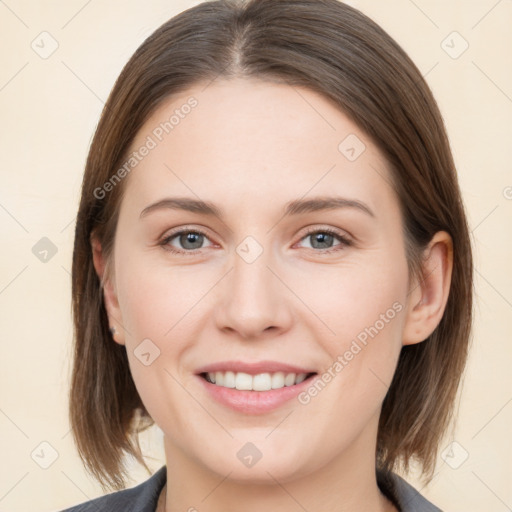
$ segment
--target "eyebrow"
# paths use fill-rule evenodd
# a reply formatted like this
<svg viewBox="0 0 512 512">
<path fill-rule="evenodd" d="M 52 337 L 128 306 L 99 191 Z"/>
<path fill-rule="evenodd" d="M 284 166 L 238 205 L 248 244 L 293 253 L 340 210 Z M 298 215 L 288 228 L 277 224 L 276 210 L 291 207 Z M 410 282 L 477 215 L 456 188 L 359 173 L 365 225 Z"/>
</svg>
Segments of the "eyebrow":
<svg viewBox="0 0 512 512">
<path fill-rule="evenodd" d="M 349 208 L 358 210 L 374 218 L 376 217 L 374 213 L 367 204 L 361 201 L 335 196 L 324 196 L 305 199 L 293 200 L 285 205 L 285 210 L 284 217 L 318 211 L 341 208 Z M 216 216 L 222 220 L 223 216 L 221 209 L 213 203 L 205 201 L 184 197 L 175 197 L 171 198 L 165 198 L 154 203 L 143 209 L 139 217 L 142 218 L 154 211 L 164 209 L 175 209 L 182 210 L 205 215 Z"/>
</svg>

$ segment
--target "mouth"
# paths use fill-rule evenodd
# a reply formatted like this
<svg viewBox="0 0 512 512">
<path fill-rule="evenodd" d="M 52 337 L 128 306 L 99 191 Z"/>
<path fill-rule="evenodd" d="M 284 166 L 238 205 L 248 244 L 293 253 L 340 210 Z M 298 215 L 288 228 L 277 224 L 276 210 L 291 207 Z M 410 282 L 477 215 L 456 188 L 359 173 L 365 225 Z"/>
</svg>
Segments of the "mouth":
<svg viewBox="0 0 512 512">
<path fill-rule="evenodd" d="M 309 386 L 319 373 L 310 368 L 273 361 L 266 361 L 250 362 L 238 360 L 214 363 L 197 369 L 195 373 L 204 390 L 209 397 L 219 404 L 239 413 L 254 415 L 269 413 L 289 403 Z"/>
<path fill-rule="evenodd" d="M 315 372 L 304 373 L 286 372 L 279 371 L 275 372 L 267 372 L 255 374 L 251 374 L 243 372 L 225 371 L 217 371 L 215 372 L 203 372 L 198 375 L 209 383 L 219 387 L 234 389 L 241 391 L 249 391 L 262 392 L 281 389 L 287 387 L 296 386 L 318 374 Z"/>
</svg>

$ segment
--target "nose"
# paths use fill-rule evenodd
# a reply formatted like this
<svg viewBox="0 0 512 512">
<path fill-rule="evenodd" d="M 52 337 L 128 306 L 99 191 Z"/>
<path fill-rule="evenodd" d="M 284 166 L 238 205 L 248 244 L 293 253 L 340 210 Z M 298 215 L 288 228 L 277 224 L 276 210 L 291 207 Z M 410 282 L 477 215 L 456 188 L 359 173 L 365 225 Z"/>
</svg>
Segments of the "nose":
<svg viewBox="0 0 512 512">
<path fill-rule="evenodd" d="M 248 340 L 255 340 L 267 336 L 276 336 L 290 328 L 292 320 L 290 299 L 291 293 L 286 286 L 278 276 L 278 272 L 273 267 L 271 259 L 265 250 L 255 261 L 249 262 L 235 252 L 233 260 L 233 267 L 222 281 L 216 305 L 215 316 L 217 325 L 220 330 L 235 333 L 236 337 Z"/>
</svg>

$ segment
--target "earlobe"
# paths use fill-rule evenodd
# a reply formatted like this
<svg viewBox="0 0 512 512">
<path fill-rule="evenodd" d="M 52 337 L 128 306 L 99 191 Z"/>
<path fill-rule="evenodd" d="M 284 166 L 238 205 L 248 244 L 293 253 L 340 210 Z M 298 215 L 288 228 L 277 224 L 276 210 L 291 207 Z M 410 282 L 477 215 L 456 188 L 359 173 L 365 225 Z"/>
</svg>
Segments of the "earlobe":
<svg viewBox="0 0 512 512">
<path fill-rule="evenodd" d="M 107 266 L 100 242 L 95 236 L 91 235 L 90 239 L 93 257 L 93 263 L 97 274 L 100 280 L 106 310 L 109 321 L 110 328 L 110 332 L 114 341 L 119 344 L 125 345 L 124 334 L 124 330 L 122 327 L 122 318 L 116 291 L 112 281 L 112 276 L 110 272 L 107 272 Z"/>
<path fill-rule="evenodd" d="M 409 292 L 409 296 L 406 319 L 403 334 L 403 345 L 417 344 L 428 338 L 439 324 L 444 313 L 449 294 L 453 264 L 453 246 L 451 236 L 447 233 L 442 231 L 436 233 L 425 250 L 424 255 L 421 280 L 416 279 Z"/>
</svg>

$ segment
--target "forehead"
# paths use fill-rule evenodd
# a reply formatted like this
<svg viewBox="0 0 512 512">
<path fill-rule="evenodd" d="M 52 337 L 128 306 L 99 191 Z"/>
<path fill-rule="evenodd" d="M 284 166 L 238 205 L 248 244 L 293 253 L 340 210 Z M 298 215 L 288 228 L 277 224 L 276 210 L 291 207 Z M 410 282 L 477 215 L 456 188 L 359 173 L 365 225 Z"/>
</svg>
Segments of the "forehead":
<svg viewBox="0 0 512 512">
<path fill-rule="evenodd" d="M 236 203 L 271 199 L 284 202 L 307 194 L 322 195 L 334 192 L 357 195 L 378 210 L 380 203 L 393 199 L 387 165 L 380 152 L 366 135 L 328 99 L 309 89 L 257 80 L 233 79 L 199 84 L 164 101 L 145 123 L 131 145 L 130 152 L 140 153 L 130 174 L 127 194 L 142 203 L 157 199 L 166 192 Z"/>
</svg>

